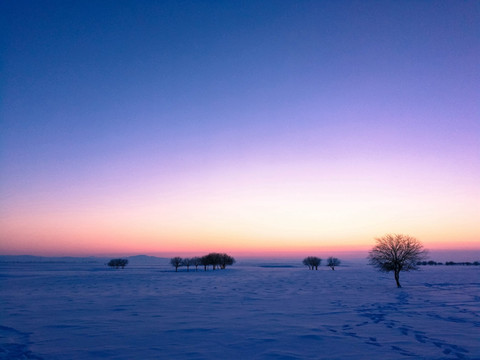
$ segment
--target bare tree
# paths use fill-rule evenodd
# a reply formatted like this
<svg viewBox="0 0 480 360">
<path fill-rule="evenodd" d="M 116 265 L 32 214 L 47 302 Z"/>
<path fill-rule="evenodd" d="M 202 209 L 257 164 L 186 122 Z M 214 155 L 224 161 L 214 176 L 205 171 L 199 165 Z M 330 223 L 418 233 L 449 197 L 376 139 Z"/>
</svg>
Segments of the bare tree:
<svg viewBox="0 0 480 360">
<path fill-rule="evenodd" d="M 182 261 L 183 261 L 181 257 L 175 257 L 170 259 L 170 264 L 175 267 L 175 271 L 177 272 L 178 271 L 178 267 L 182 265 Z"/>
<path fill-rule="evenodd" d="M 198 269 L 198 266 L 201 265 L 202 265 L 201 258 L 199 257 L 194 257 L 190 260 L 192 260 L 192 265 L 196 266 L 195 267 L 195 271 L 199 270 Z"/>
<path fill-rule="evenodd" d="M 311 257 L 307 257 L 301 262 L 305 265 L 308 266 L 310 270 L 318 270 L 318 266 L 320 266 L 322 259 L 318 258 L 319 257 L 309 256 Z"/>
<path fill-rule="evenodd" d="M 186 266 L 187 268 L 187 273 L 189 270 L 190 265 L 193 265 L 193 259 L 189 258 L 183 258 L 182 261 L 181 265 Z"/>
<path fill-rule="evenodd" d="M 369 263 L 380 271 L 385 272 L 393 271 L 397 287 L 400 288 L 399 275 L 401 271 L 419 270 L 417 263 L 425 258 L 427 253 L 423 248 L 422 244 L 415 238 L 407 235 L 397 234 L 388 234 L 384 236 L 376 239 L 376 244 L 369 253 L 368 257 Z"/>
<path fill-rule="evenodd" d="M 235 259 L 227 254 L 223 253 L 224 254 L 220 254 L 220 267 L 221 269 L 225 269 L 227 265 L 232 265 L 235 263 Z"/>
<path fill-rule="evenodd" d="M 220 266 L 221 262 L 221 254 L 217 253 L 210 253 L 206 256 L 208 264 L 208 265 L 212 265 L 212 269 L 215 270 L 217 266 Z"/>
<path fill-rule="evenodd" d="M 335 270 L 335 266 L 339 266 L 341 262 L 338 258 L 333 257 L 329 257 L 327 260 L 327 266 L 331 268 L 333 270 Z"/>
<path fill-rule="evenodd" d="M 207 255 L 200 257 L 200 262 L 204 267 L 204 271 L 207 271 L 207 268 L 210 263 L 210 260 L 208 256 Z"/>
</svg>

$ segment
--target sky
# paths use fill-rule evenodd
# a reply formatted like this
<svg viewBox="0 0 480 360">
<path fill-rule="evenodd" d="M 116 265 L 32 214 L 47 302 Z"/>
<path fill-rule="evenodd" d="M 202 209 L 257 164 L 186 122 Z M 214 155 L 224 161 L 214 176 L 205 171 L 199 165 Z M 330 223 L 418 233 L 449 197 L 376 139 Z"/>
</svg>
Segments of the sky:
<svg viewBox="0 0 480 360">
<path fill-rule="evenodd" d="M 413 235 L 429 249 L 480 249 L 480 3 L 476 1 L 91 1 L 18 1 L 0 3 L 0 254 L 48 255 L 146 254 L 155 255 L 222 251 L 244 255 L 333 253 L 341 251 L 369 250 L 375 238 L 391 232 Z"/>
</svg>

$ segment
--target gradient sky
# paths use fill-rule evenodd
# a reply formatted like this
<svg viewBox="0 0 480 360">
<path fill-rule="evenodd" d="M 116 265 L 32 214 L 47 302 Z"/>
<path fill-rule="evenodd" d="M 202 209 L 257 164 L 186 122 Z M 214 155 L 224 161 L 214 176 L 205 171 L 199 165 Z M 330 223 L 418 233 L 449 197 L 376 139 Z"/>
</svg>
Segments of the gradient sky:
<svg viewBox="0 0 480 360">
<path fill-rule="evenodd" d="M 368 249 L 376 237 L 389 233 L 404 233 L 417 237 L 428 248 L 480 249 L 480 2 L 474 1 L 28 1 L 3 1 L 0 6 L 0 124 L 0 253 L 49 255 L 154 254 L 225 251 L 235 254 L 298 253 Z"/>
</svg>

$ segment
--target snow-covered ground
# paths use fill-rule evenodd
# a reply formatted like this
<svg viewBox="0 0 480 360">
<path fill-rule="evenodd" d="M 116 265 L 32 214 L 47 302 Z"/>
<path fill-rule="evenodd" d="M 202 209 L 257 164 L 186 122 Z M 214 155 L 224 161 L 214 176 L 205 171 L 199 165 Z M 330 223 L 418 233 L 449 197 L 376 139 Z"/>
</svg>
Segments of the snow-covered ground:
<svg viewBox="0 0 480 360">
<path fill-rule="evenodd" d="M 396 289 L 393 275 L 379 273 L 364 264 L 347 263 L 333 272 L 324 266 L 316 272 L 297 265 L 283 267 L 281 263 L 242 261 L 226 270 L 187 272 L 183 269 L 177 273 L 165 264 L 137 265 L 132 261 L 124 270 L 109 269 L 101 262 L 67 263 L 16 263 L 0 262 L 0 359 L 323 359 L 480 359 L 480 266 L 428 266 L 417 272 L 401 274 L 402 289 Z"/>
</svg>

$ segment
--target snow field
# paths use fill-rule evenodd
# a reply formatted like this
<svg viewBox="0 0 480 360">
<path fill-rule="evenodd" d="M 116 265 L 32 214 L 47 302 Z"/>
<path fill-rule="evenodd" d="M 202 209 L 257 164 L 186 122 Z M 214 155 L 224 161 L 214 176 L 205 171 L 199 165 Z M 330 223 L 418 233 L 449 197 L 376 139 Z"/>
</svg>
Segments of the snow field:
<svg viewBox="0 0 480 360">
<path fill-rule="evenodd" d="M 0 359 L 212 359 L 217 358 L 246 359 L 480 359 L 480 272 L 478 267 L 422 267 L 421 271 L 401 274 L 402 289 L 397 289 L 392 274 L 379 273 L 365 265 L 340 266 L 333 272 L 323 265 L 320 271 L 310 271 L 303 267 L 265 267 L 240 261 L 238 265 L 223 270 L 187 272 L 183 269 L 177 273 L 167 266 L 136 266 L 132 263 L 123 270 L 108 269 L 102 264 L 30 264 L 0 263 L 1 294 L 0 299 Z"/>
</svg>

